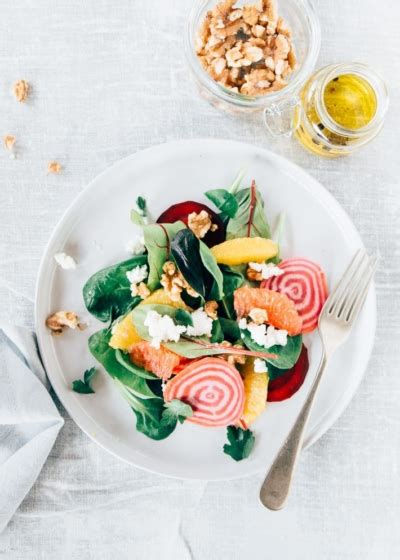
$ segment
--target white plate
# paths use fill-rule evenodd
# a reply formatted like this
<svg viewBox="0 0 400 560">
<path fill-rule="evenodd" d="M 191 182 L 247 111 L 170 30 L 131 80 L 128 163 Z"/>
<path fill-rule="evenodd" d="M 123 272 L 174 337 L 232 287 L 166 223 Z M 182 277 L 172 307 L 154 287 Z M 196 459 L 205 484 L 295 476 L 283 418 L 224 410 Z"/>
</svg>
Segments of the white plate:
<svg viewBox="0 0 400 560">
<path fill-rule="evenodd" d="M 181 426 L 167 439 L 158 443 L 135 431 L 135 417 L 107 374 L 98 375 L 94 383 L 95 395 L 80 395 L 71 391 L 71 382 L 95 363 L 87 348 L 87 340 L 91 333 L 102 328 L 102 324 L 91 317 L 89 329 L 82 332 L 69 331 L 58 337 L 51 337 L 45 326 L 46 316 L 58 310 L 73 310 L 87 319 L 82 298 L 82 287 L 91 274 L 104 267 L 128 257 L 123 245 L 137 233 L 129 218 L 130 210 L 138 194 L 145 195 L 152 214 L 156 216 L 171 204 L 187 199 L 207 202 L 203 194 L 206 189 L 228 186 L 239 169 L 244 166 L 248 170 L 244 184 L 255 178 L 266 202 L 266 212 L 272 224 L 280 212 L 284 211 L 287 215 L 283 256 L 305 256 L 316 261 L 325 269 L 330 287 L 337 281 L 355 250 L 362 245 L 359 235 L 347 215 L 331 195 L 316 181 L 297 166 L 274 154 L 247 144 L 221 140 L 191 140 L 160 145 L 138 153 L 118 163 L 95 179 L 75 201 L 62 218 L 48 243 L 40 268 L 36 296 L 36 325 L 40 349 L 49 378 L 59 398 L 75 422 L 100 445 L 120 458 L 134 465 L 170 476 L 197 479 L 226 479 L 244 476 L 267 468 L 288 432 L 312 382 L 320 356 L 320 343 L 317 335 L 308 336 L 305 342 L 309 349 L 311 367 L 303 387 L 289 401 L 269 404 L 266 411 L 254 426 L 256 445 L 249 459 L 237 463 L 222 452 L 226 429 L 209 429 L 189 424 Z M 376 319 L 375 292 L 371 289 L 361 317 L 350 339 L 337 353 L 326 372 L 307 432 L 306 445 L 311 445 L 332 425 L 350 401 L 365 371 L 373 343 Z M 76 257 L 78 269 L 66 272 L 55 265 L 53 255 L 62 250 Z"/>
</svg>

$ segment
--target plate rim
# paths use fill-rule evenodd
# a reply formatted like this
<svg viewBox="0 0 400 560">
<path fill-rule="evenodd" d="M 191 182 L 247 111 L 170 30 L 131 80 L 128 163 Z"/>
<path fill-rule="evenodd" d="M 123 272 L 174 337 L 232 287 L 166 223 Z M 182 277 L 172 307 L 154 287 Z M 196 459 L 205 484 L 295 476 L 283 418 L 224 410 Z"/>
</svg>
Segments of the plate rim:
<svg viewBox="0 0 400 560">
<path fill-rule="evenodd" d="M 245 473 L 229 476 L 203 477 L 168 473 L 135 463 L 132 459 L 123 456 L 99 440 L 96 434 L 90 432 L 81 419 L 76 419 L 77 413 L 75 407 L 71 413 L 72 403 L 66 403 L 56 387 L 56 381 L 53 381 L 45 349 L 45 342 L 42 336 L 43 330 L 39 313 L 41 298 L 39 287 L 47 266 L 49 258 L 49 250 L 61 231 L 65 221 L 68 217 L 91 193 L 97 187 L 97 182 L 112 174 L 115 168 L 124 166 L 145 153 L 161 151 L 166 148 L 192 145 L 197 146 L 204 143 L 225 144 L 263 152 L 270 159 L 276 161 L 279 167 L 284 166 L 286 171 L 291 170 L 300 178 L 307 179 L 307 183 L 302 183 L 303 187 L 311 192 L 314 197 L 326 207 L 333 205 L 338 212 L 332 217 L 339 228 L 350 228 L 360 247 L 364 247 L 362 239 L 356 227 L 347 212 L 333 195 L 316 179 L 306 170 L 291 160 L 266 148 L 247 142 L 218 138 L 198 137 L 200 138 L 185 139 L 162 142 L 136 151 L 129 155 L 116 161 L 93 178 L 72 200 L 59 218 L 48 239 L 43 249 L 36 278 L 35 289 L 34 322 L 39 351 L 48 379 L 61 404 L 74 422 L 89 438 L 106 451 L 120 460 L 132 466 L 154 474 L 180 480 L 218 481 L 239 479 L 258 474 L 263 471 L 258 467 L 254 468 Z M 369 353 L 365 354 L 360 370 L 360 374 L 353 385 L 349 386 L 340 398 L 333 402 L 310 433 L 306 433 L 303 450 L 307 449 L 319 440 L 333 425 L 343 413 L 356 393 L 365 375 L 367 367 L 372 355 L 373 345 L 371 345 Z M 377 306 L 375 285 L 373 282 L 370 289 L 371 305 L 371 338 L 374 343 L 377 324 Z M 86 410 L 75 400 L 78 408 L 86 415 Z"/>
</svg>

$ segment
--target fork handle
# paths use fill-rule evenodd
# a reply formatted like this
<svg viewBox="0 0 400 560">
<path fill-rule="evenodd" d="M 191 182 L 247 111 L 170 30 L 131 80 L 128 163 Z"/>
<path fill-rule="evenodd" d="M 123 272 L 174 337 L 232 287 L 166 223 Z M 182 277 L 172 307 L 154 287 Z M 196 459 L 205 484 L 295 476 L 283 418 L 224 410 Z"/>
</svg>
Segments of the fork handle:
<svg viewBox="0 0 400 560">
<path fill-rule="evenodd" d="M 263 505 L 271 510 L 279 510 L 284 506 L 288 497 L 294 473 L 303 443 L 305 430 L 323 372 L 327 361 L 325 352 L 324 351 L 318 370 L 316 377 L 309 394 L 294 425 L 274 461 L 260 489 L 260 499 Z"/>
</svg>

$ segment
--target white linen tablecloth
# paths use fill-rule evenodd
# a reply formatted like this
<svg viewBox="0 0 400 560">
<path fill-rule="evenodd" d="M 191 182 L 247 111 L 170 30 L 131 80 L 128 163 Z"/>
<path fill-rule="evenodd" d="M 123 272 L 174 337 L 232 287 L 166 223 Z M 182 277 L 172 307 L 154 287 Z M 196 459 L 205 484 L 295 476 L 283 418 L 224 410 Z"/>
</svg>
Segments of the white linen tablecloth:
<svg viewBox="0 0 400 560">
<path fill-rule="evenodd" d="M 192 0 L 121 0 L 114 2 L 103 0 L 19 0 L 0 4 L 0 135 L 13 134 L 17 137 L 17 159 L 11 160 L 5 150 L 0 148 L 0 320 L 33 327 L 35 277 L 46 240 L 65 208 L 92 178 L 116 161 L 144 147 L 172 139 L 200 137 L 230 138 L 250 142 L 279 152 L 304 167 L 333 193 L 353 219 L 370 251 L 379 251 L 382 263 L 377 277 L 379 326 L 372 360 L 355 399 L 334 427 L 303 456 L 288 508 L 280 513 L 267 512 L 256 502 L 260 476 L 227 483 L 181 482 L 146 473 L 119 461 L 98 447 L 77 428 L 59 404 L 66 422 L 37 482 L 0 538 L 0 557 L 9 560 L 39 559 L 76 560 L 143 559 L 200 559 L 379 560 L 400 558 L 400 405 L 400 207 L 399 98 L 400 86 L 399 3 L 395 0 L 378 3 L 374 0 L 316 0 L 323 40 L 319 65 L 340 61 L 357 60 L 371 64 L 382 73 L 389 84 L 392 102 L 384 131 L 375 142 L 350 158 L 332 161 L 312 157 L 293 141 L 269 139 L 258 122 L 238 119 L 219 113 L 199 98 L 189 78 L 182 51 L 182 29 Z M 15 80 L 23 78 L 33 85 L 32 95 L 25 105 L 17 103 L 10 92 Z M 48 161 L 58 160 L 64 168 L 60 175 L 46 175 Z"/>
</svg>

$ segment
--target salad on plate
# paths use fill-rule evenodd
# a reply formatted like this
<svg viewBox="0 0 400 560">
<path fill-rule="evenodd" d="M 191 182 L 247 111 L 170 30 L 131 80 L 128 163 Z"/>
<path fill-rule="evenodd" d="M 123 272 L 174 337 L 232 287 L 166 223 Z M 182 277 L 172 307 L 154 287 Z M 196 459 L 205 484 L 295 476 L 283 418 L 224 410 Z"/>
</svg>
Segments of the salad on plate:
<svg viewBox="0 0 400 560">
<path fill-rule="evenodd" d="M 84 304 L 93 316 L 105 323 L 105 327 L 88 338 L 90 352 L 109 374 L 136 415 L 136 429 L 149 438 L 160 440 L 170 437 L 179 424 L 188 422 L 207 428 L 226 428 L 228 441 L 223 451 L 237 461 L 248 457 L 255 442 L 252 425 L 270 403 L 291 398 L 302 386 L 308 370 L 308 353 L 302 336 L 316 329 L 320 313 L 328 294 L 325 274 L 318 264 L 301 257 L 283 258 L 279 244 L 284 221 L 280 218 L 275 236 L 271 234 L 262 197 L 254 181 L 249 187 L 242 188 L 240 175 L 230 188 L 209 190 L 204 193 L 212 207 L 195 201 L 180 202 L 168 208 L 154 222 L 150 217 L 145 198 L 139 196 L 130 218 L 143 232 L 129 243 L 131 258 L 96 272 L 83 287 Z M 87 372 L 78 392 L 88 392 L 93 369 Z"/>
</svg>

